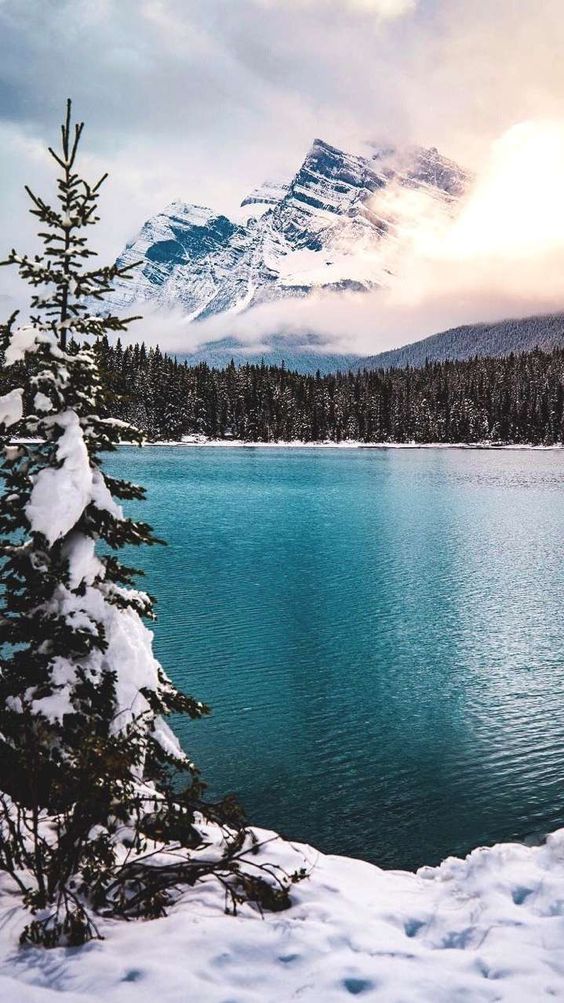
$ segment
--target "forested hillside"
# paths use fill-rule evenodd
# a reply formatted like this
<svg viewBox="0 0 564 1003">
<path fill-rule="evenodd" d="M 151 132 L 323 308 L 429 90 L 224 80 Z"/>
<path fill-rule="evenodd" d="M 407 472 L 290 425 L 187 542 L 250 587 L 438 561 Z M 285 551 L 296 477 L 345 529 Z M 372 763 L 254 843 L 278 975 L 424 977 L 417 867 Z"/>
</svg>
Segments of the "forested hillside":
<svg viewBox="0 0 564 1003">
<path fill-rule="evenodd" d="M 298 440 L 309 441 L 354 439 L 366 442 L 485 442 L 550 444 L 564 442 L 564 348 L 546 352 L 540 350 L 504 357 L 427 363 L 421 368 L 382 369 L 312 376 L 264 365 L 231 365 L 219 370 L 203 364 L 189 366 L 143 345 L 123 348 L 119 342 L 112 348 L 105 339 L 97 347 L 113 415 L 141 427 L 150 438 L 176 440 L 191 434 L 256 441 Z"/>
<path fill-rule="evenodd" d="M 322 350 L 322 339 L 312 333 L 301 334 L 294 337 L 287 334 L 283 336 L 273 335 L 269 339 L 264 351 L 258 354 L 233 337 L 226 337 L 217 341 L 209 342 L 190 352 L 181 352 L 177 353 L 179 359 L 191 366 L 205 363 L 214 368 L 224 368 L 233 360 L 236 365 L 257 364 L 264 360 L 268 366 L 284 366 L 289 369 L 306 374 L 315 375 L 318 369 L 323 375 L 345 370 L 363 368 L 366 364 L 366 357 L 355 354 L 330 353 Z"/>
<path fill-rule="evenodd" d="M 400 347 L 369 356 L 364 355 L 329 353 L 322 351 L 323 339 L 312 332 L 269 336 L 263 359 L 270 365 L 279 366 L 284 362 L 287 368 L 315 375 L 318 368 L 322 374 L 351 369 L 365 368 L 369 369 L 425 365 L 425 361 L 440 361 L 472 358 L 476 356 L 503 356 L 511 353 L 530 351 L 538 347 L 548 351 L 564 346 L 564 313 L 555 313 L 493 322 L 465 325 L 449 329 Z M 224 368 L 233 359 L 237 365 L 260 362 L 261 357 L 233 337 L 226 337 L 217 341 L 207 342 L 191 352 L 182 353 L 178 356 L 192 366 L 205 361 L 211 367 Z"/>
<path fill-rule="evenodd" d="M 424 365 L 426 361 L 444 361 L 448 359 L 468 359 L 477 356 L 505 356 L 513 353 L 530 351 L 538 347 L 547 351 L 564 346 L 564 314 L 560 312 L 515 319 L 509 319 L 495 322 L 464 325 L 446 330 L 410 344 L 365 358 L 360 363 L 368 368 L 382 368 Z"/>
</svg>

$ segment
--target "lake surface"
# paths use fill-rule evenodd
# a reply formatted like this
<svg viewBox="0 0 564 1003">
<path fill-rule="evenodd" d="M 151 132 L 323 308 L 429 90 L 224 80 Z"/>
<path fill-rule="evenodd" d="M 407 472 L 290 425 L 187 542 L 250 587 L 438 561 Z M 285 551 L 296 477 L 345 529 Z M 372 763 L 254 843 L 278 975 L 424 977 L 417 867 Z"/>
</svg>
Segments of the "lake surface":
<svg viewBox="0 0 564 1003">
<path fill-rule="evenodd" d="M 128 447 L 106 460 L 107 469 L 146 485 L 148 502 L 129 506 L 170 543 L 134 554 L 148 574 L 143 586 L 157 596 L 156 652 L 178 686 L 213 705 L 212 718 L 180 725 L 181 740 L 212 783 L 212 794 L 236 791 L 253 821 L 330 852 L 354 855 L 388 866 L 411 868 L 499 840 L 534 838 L 564 823 L 564 452 L 435 450 L 370 450 L 150 447 L 143 450 Z"/>
</svg>

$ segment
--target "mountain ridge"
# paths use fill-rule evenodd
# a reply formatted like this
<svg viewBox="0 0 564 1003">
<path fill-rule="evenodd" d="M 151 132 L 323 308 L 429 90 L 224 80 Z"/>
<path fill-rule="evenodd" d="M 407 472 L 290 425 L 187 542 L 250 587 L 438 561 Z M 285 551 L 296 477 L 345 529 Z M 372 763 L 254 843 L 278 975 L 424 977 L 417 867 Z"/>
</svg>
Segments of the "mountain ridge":
<svg viewBox="0 0 564 1003">
<path fill-rule="evenodd" d="M 141 260 L 131 280 L 119 284 L 108 306 L 117 310 L 144 303 L 180 310 L 188 324 L 214 316 L 238 315 L 253 306 L 287 298 L 301 298 L 319 289 L 364 291 L 388 284 L 391 273 L 402 273 L 402 226 L 415 227 L 428 209 L 451 219 L 471 182 L 471 175 L 432 147 L 394 148 L 367 143 L 363 153 L 349 153 L 316 137 L 294 176 L 288 181 L 266 181 L 245 195 L 238 211 L 227 216 L 208 207 L 176 200 L 148 219 L 117 261 L 121 265 Z M 457 326 L 397 348 L 367 356 L 324 352 L 321 337 L 313 331 L 289 336 L 275 330 L 268 336 L 265 353 L 252 353 L 233 337 L 205 343 L 199 350 L 176 353 L 191 362 L 205 361 L 220 367 L 230 362 L 264 361 L 308 372 L 424 364 L 426 360 L 462 359 L 475 355 L 497 355 L 539 347 L 551 348 L 562 344 L 562 313 Z M 412 204 L 408 198 L 406 219 L 398 212 L 397 201 L 414 190 L 417 194 Z"/>
<path fill-rule="evenodd" d="M 460 325 L 432 335 L 418 341 L 366 357 L 363 364 L 370 368 L 399 368 L 405 366 L 420 367 L 427 361 L 463 360 L 477 356 L 501 357 L 538 348 L 548 350 L 564 346 L 564 311 L 519 318 L 510 318 L 499 321 Z"/>
<path fill-rule="evenodd" d="M 321 374 L 358 369 L 401 368 L 407 365 L 418 368 L 429 362 L 464 360 L 476 356 L 502 357 L 514 353 L 526 352 L 538 347 L 547 350 L 564 346 L 564 311 L 511 319 L 456 326 L 411 343 L 373 355 L 364 355 L 322 352 L 314 339 L 304 346 L 303 337 L 295 343 L 287 338 L 274 336 L 268 351 L 257 353 L 250 352 L 234 339 L 226 338 L 209 343 L 194 352 L 177 353 L 177 357 L 191 364 L 205 362 L 212 367 L 223 368 L 232 360 L 237 364 L 265 362 L 268 366 L 285 364 L 286 368 L 305 373 L 315 373 L 318 369 Z"/>
<path fill-rule="evenodd" d="M 140 260 L 140 266 L 129 281 L 118 283 L 108 305 L 118 309 L 145 302 L 182 309 L 188 323 L 219 314 L 235 314 L 267 301 L 304 297 L 314 290 L 370 290 L 386 284 L 401 258 L 403 227 L 393 202 L 409 191 L 417 191 L 425 208 L 450 217 L 472 178 L 464 169 L 441 155 L 436 148 L 411 147 L 401 150 L 369 144 L 364 154 L 351 154 L 316 138 L 290 183 L 268 182 L 244 197 L 239 210 L 232 219 L 207 207 L 176 200 L 148 220 L 117 260 L 121 266 Z"/>
</svg>

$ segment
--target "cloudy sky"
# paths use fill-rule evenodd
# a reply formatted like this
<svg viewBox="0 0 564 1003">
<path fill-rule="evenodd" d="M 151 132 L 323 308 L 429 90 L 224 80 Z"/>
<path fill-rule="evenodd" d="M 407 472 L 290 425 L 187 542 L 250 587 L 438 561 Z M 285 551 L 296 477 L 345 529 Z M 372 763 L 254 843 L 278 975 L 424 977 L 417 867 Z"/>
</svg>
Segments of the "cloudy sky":
<svg viewBox="0 0 564 1003">
<path fill-rule="evenodd" d="M 426 334 L 436 325 L 564 305 L 560 290 L 564 217 L 561 177 L 564 166 L 564 21 L 560 0 L 343 0 L 0 0 L 0 208 L 4 244 L 27 244 L 32 231 L 22 187 L 26 181 L 44 191 L 50 175 L 43 147 L 55 138 L 66 96 L 72 96 L 76 113 L 87 122 L 85 167 L 111 171 L 97 243 L 104 254 L 114 256 L 148 216 L 176 197 L 229 212 L 254 185 L 266 177 L 292 175 L 315 135 L 349 148 L 364 139 L 433 145 L 479 174 L 479 199 L 466 222 L 466 251 L 440 261 L 440 273 L 449 277 L 450 289 L 440 294 L 436 261 L 421 290 L 421 268 L 399 307 L 389 302 L 378 336 L 396 344 L 405 331 Z M 373 306 L 363 303 L 350 347 L 373 350 Z M 484 250 L 476 236 L 486 229 L 486 258 L 496 260 L 484 276 Z M 14 294 L 7 278 L 0 289 L 5 298 Z M 351 328 L 351 309 L 341 327 Z"/>
</svg>

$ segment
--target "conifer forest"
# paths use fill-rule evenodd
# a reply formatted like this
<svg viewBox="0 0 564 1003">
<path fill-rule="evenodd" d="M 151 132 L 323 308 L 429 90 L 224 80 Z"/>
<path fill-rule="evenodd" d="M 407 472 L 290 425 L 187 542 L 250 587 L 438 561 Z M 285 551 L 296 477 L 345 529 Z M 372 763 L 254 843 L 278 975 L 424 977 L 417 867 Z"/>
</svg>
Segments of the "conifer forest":
<svg viewBox="0 0 564 1003">
<path fill-rule="evenodd" d="M 205 364 L 190 366 L 153 348 L 138 344 L 124 347 L 119 340 L 113 345 L 104 337 L 95 346 L 112 416 L 133 423 L 151 439 L 176 441 L 187 435 L 254 441 L 343 441 L 417 443 L 484 443 L 550 445 L 564 442 L 564 349 L 547 352 L 539 350 L 497 358 L 478 357 L 462 361 L 430 362 L 420 368 L 403 367 L 321 375 L 306 375 L 280 367 L 252 364 L 215 369 Z M 2 376 L 6 388 L 20 376 L 13 368 Z"/>
</svg>

